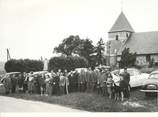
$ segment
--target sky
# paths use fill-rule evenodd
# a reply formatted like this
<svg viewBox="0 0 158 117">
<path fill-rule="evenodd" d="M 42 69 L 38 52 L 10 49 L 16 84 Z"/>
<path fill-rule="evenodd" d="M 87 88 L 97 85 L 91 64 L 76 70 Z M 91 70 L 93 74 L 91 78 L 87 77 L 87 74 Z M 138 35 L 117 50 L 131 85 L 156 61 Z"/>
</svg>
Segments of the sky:
<svg viewBox="0 0 158 117">
<path fill-rule="evenodd" d="M 135 31 L 136 32 L 158 31 L 158 0 L 0 0 L 0 61 L 6 61 L 7 57 L 6 53 L 6 49 L 9 48 L 11 58 L 20 59 L 28 58 L 31 59 L 40 59 L 41 55 L 44 58 L 49 58 L 55 55 L 53 52 L 53 48 L 57 46 L 62 40 L 70 35 L 78 35 L 82 38 L 88 38 L 94 41 L 94 46 L 101 37 L 106 42 L 108 39 L 108 32 L 117 18 L 121 12 L 122 9 L 124 13 Z"/>
</svg>

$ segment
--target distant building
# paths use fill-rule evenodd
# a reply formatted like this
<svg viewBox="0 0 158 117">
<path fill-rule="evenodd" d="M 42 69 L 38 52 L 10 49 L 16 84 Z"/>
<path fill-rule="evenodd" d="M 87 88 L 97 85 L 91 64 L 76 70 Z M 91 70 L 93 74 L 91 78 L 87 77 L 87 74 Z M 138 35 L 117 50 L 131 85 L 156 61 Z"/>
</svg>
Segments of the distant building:
<svg viewBox="0 0 158 117">
<path fill-rule="evenodd" d="M 115 65 L 120 59 L 120 56 L 125 48 L 129 48 L 130 50 L 130 52 L 137 53 L 136 64 L 141 66 L 148 65 L 150 60 L 154 59 L 154 62 L 158 62 L 158 31 L 148 32 L 141 32 L 139 33 L 135 32 L 125 16 L 123 12 L 121 12 L 121 13 L 108 33 L 108 37 L 109 39 L 107 43 L 107 56 L 109 57 L 108 61 L 109 59 L 108 63 L 110 62 L 111 65 Z"/>
</svg>

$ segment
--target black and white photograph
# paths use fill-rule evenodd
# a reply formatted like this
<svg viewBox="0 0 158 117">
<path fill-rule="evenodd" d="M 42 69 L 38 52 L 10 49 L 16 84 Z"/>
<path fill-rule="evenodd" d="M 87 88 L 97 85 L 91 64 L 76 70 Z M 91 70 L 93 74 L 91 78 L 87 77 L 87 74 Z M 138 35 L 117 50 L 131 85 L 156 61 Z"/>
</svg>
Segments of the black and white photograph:
<svg viewBox="0 0 158 117">
<path fill-rule="evenodd" d="M 158 112 L 158 0 L 0 0 L 0 116 L 4 117 L 8 113 L 39 113 L 59 113 L 63 112 L 78 113 L 94 113 L 135 112 L 133 113 L 142 112 Z M 8 117 L 14 117 L 13 115 Z"/>
</svg>

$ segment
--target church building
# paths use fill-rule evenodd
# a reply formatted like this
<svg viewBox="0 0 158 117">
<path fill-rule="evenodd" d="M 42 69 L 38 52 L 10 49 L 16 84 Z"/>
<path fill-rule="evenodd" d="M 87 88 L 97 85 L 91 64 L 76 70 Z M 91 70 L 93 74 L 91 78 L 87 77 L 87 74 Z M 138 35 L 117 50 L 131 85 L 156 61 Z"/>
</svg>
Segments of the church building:
<svg viewBox="0 0 158 117">
<path fill-rule="evenodd" d="M 146 32 L 135 32 L 123 12 L 121 12 L 121 13 L 108 33 L 108 39 L 109 37 L 107 44 L 108 45 L 107 48 L 108 63 L 111 65 L 115 65 L 119 60 L 120 62 L 120 57 L 122 53 L 122 52 L 125 48 L 129 48 L 130 50 L 130 52 L 135 53 L 135 51 L 137 55 L 136 60 L 136 64 L 140 66 L 148 65 L 149 63 L 149 61 L 154 60 L 154 63 L 158 63 L 158 31 Z"/>
</svg>

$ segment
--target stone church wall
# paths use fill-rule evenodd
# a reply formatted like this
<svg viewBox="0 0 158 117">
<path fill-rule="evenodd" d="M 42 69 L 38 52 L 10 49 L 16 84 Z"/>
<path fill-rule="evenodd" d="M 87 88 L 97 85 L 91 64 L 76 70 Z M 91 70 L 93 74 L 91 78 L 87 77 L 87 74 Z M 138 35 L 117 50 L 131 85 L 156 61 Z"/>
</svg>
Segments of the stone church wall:
<svg viewBox="0 0 158 117">
<path fill-rule="evenodd" d="M 140 66 L 144 66 L 149 64 L 146 60 L 146 56 L 137 56 L 136 59 L 136 64 Z M 117 61 L 120 61 L 121 59 L 121 57 L 117 57 Z"/>
<path fill-rule="evenodd" d="M 114 33 L 109 33 L 108 37 L 110 41 L 111 40 L 116 40 L 116 36 L 118 36 L 118 40 L 122 41 L 122 42 L 126 40 L 130 35 L 130 33 L 128 32 L 116 32 Z"/>
<path fill-rule="evenodd" d="M 146 58 L 145 54 L 143 57 L 143 55 L 141 56 L 137 56 L 136 60 L 136 64 L 142 66 L 149 65 L 149 63 L 146 59 Z M 150 56 L 151 60 L 154 59 L 154 63 L 158 63 L 158 55 L 152 55 Z"/>
<path fill-rule="evenodd" d="M 110 59 L 110 65 L 112 65 L 112 66 L 116 64 L 116 56 L 111 56 Z"/>
<path fill-rule="evenodd" d="M 140 66 L 144 66 L 149 64 L 146 59 L 146 56 L 142 56 L 144 55 L 141 56 L 137 56 L 136 59 L 136 64 Z"/>
<path fill-rule="evenodd" d="M 151 60 L 153 58 L 155 63 L 158 63 L 158 55 L 151 55 Z"/>
<path fill-rule="evenodd" d="M 140 57 L 140 55 L 136 57 L 136 65 L 143 66 L 149 65 L 149 63 L 146 59 L 146 55 L 141 55 Z M 153 58 L 154 59 L 154 63 L 157 63 L 158 65 L 158 55 L 151 55 L 150 58 L 152 59 Z M 119 55 L 117 58 L 117 61 L 121 61 L 119 60 L 121 59 Z"/>
</svg>

